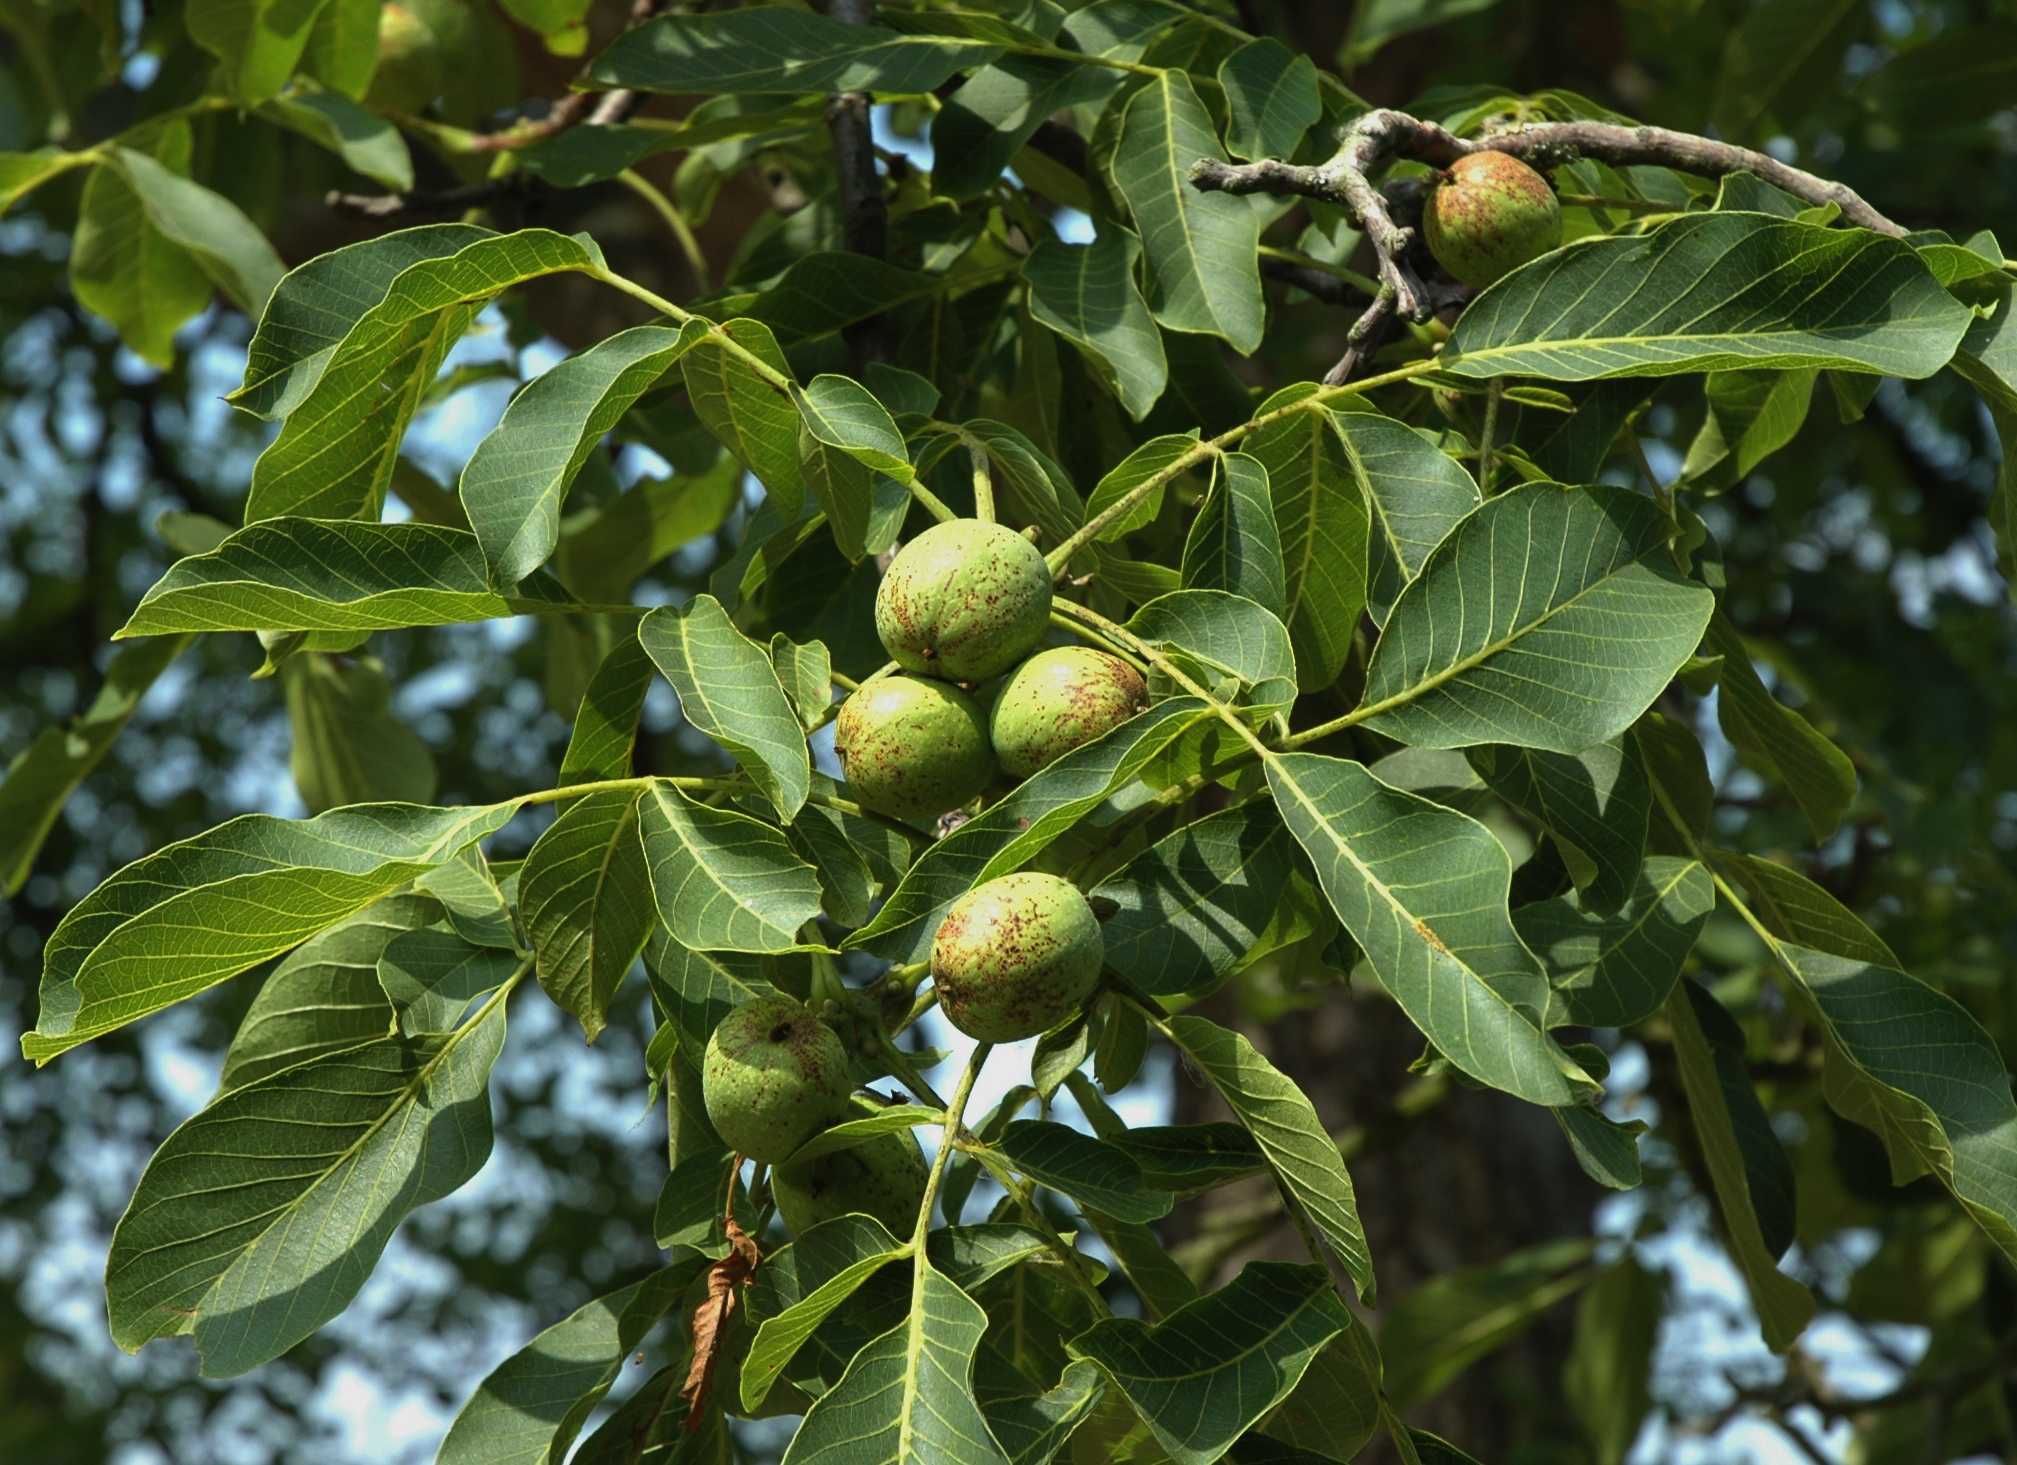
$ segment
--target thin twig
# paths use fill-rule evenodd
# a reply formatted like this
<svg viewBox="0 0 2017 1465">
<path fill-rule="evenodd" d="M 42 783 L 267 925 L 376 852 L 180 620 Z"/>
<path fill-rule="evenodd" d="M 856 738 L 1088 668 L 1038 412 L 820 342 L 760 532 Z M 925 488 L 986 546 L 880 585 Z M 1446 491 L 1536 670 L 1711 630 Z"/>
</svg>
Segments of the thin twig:
<svg viewBox="0 0 2017 1465">
<path fill-rule="evenodd" d="M 627 119 L 642 103 L 643 98 L 631 89 L 622 88 L 600 93 L 588 91 L 571 92 L 553 101 L 545 117 L 494 133 L 477 135 L 468 144 L 470 152 L 508 151 L 527 147 L 585 121 L 595 125 L 615 125 Z M 626 28 L 632 28 L 655 16 L 665 0 L 634 0 Z"/>
</svg>

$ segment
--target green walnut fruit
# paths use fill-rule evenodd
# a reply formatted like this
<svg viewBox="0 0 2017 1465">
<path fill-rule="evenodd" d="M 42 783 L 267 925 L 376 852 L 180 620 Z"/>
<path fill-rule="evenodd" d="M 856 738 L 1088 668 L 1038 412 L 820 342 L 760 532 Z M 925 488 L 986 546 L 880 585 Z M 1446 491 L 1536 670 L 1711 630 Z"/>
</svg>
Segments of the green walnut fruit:
<svg viewBox="0 0 2017 1465">
<path fill-rule="evenodd" d="M 927 821 L 974 798 L 989 781 L 995 768 L 983 715 L 971 696 L 945 683 L 892 674 L 868 682 L 846 700 L 835 722 L 835 749 L 857 801 L 875 811 L 915 822 Z"/>
<path fill-rule="evenodd" d="M 1039 643 L 1048 628 L 1052 594 L 1051 575 L 1041 555 L 1025 537 L 1004 526 L 970 519 L 938 523 L 905 546 L 892 560 L 879 586 L 875 604 L 876 631 L 892 658 L 904 669 L 956 681 L 979 682 L 1008 669 Z"/>
<path fill-rule="evenodd" d="M 1098 921 L 1081 892 L 1067 880 L 1044 873 L 1021 872 L 994 879 L 968 892 L 949 908 L 936 934 L 931 955 L 931 970 L 942 1013 L 957 1029 L 978 1040 L 1004 1043 L 1044 1033 L 1082 1010 L 1097 984 L 1105 951 Z"/>
<path fill-rule="evenodd" d="M 1560 204 L 1546 179 L 1529 165 L 1501 152 L 1485 151 L 1463 155 L 1447 170 L 1424 204 L 1424 226 L 1428 249 L 1445 271 L 1461 283 L 1484 288 L 1517 267 L 1556 247 L 1561 241 Z"/>
<path fill-rule="evenodd" d="M 900 1239 L 911 1236 L 926 1188 L 927 1166 L 917 1142 L 910 1134 L 893 1132 L 875 1137 L 858 1145 L 775 1170 L 772 1189 L 781 1217 L 794 1236 L 801 1236 L 814 1225 L 838 1216 L 857 1212 L 869 1215 Z"/>
<path fill-rule="evenodd" d="M 1064 754 L 1103 735 L 1148 706 L 1145 679 L 1124 660 L 1093 648 L 1077 646 L 1048 649 L 1028 659 L 1008 678 L 996 700 L 990 718 L 990 740 L 999 763 L 1015 779 L 1025 779 Z"/>
<path fill-rule="evenodd" d="M 711 1035 L 702 1066 L 704 1106 L 717 1132 L 734 1151 L 757 1160 L 773 1162 L 784 1160 L 811 1136 L 850 1116 L 853 1085 L 845 1052 L 837 1036 L 803 1004 L 790 997 L 757 998 L 730 1011 Z"/>
</svg>

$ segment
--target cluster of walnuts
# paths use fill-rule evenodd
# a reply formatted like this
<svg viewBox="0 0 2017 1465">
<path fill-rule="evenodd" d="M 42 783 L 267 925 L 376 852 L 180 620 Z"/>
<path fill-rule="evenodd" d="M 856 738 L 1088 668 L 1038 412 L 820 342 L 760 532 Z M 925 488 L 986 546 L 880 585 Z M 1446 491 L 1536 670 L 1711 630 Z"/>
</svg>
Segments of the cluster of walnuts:
<svg viewBox="0 0 2017 1465">
<path fill-rule="evenodd" d="M 893 558 L 879 588 L 875 610 L 878 635 L 901 672 L 872 677 L 850 696 L 837 716 L 835 744 L 848 784 L 863 807 L 926 826 L 977 798 L 1002 773 L 1020 781 L 1135 715 L 1149 702 L 1143 675 L 1120 657 L 1080 645 L 1038 650 L 1051 624 L 1052 574 L 1028 538 L 996 523 L 956 519 L 928 529 Z M 772 1187 L 780 1215 L 794 1233 L 842 1213 L 862 1212 L 907 1235 L 922 1201 L 928 1174 L 917 1142 L 894 1132 L 809 1160 L 785 1163 L 812 1136 L 859 1113 L 843 1041 L 816 1013 L 792 997 L 760 998 L 731 1011 L 712 1035 L 703 1066 L 703 1097 L 721 1138 L 742 1155 L 776 1164 Z M 940 1009 L 954 1026 L 977 1040 L 1002 1043 L 1039 1035 L 1083 1009 L 1097 985 L 1105 953 L 1098 920 L 1078 887 L 1056 875 L 1020 871 L 982 884 L 950 906 L 933 940 L 930 969 Z"/>
</svg>

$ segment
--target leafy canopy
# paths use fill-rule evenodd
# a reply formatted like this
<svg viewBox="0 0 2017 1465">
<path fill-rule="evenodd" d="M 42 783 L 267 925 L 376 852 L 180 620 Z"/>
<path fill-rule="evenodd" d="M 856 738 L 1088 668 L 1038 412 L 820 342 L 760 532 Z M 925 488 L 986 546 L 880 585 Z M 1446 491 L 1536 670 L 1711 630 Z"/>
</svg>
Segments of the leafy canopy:
<svg viewBox="0 0 2017 1465">
<path fill-rule="evenodd" d="M 726 1445 L 725 1416 L 802 1413 L 786 1461 L 1349 1458 L 1382 1428 L 1407 1458 L 1462 1458 L 1401 1415 L 1554 1301 L 1581 1289 L 1596 1331 L 1655 1306 L 1631 1263 L 1599 1270 L 1581 1242 L 1421 1287 L 1371 1329 L 1346 1304 L 1382 1298 L 1345 1153 L 1306 1093 L 1243 1034 L 1193 1009 L 1260 960 L 1287 955 L 1385 994 L 1422 1034 L 1424 1071 L 1549 1110 L 1586 1173 L 1613 1189 L 1639 1184 L 1638 1130 L 1605 1111 L 1605 1032 L 1630 1028 L 1669 1048 L 1729 1246 L 1771 1347 L 1791 1348 L 1818 1304 L 1781 1262 L 1795 1233 L 1790 1173 L 1747 1064 L 1747 1029 L 1694 972 L 1712 913 L 1748 932 L 1780 1009 L 1818 1041 L 1827 1104 L 1882 1145 L 1896 1183 L 1930 1179 L 1990 1255 L 2017 1262 L 2017 1102 L 1990 1032 L 1790 859 L 1764 859 L 1709 816 L 1702 716 L 1711 697 L 1735 758 L 1798 805 L 1818 845 L 1859 805 L 1857 761 L 1762 675 L 1700 506 L 1793 440 L 1823 379 L 1851 421 L 1883 382 L 1958 374 L 2003 425 L 2017 420 L 2011 268 L 1994 238 L 1871 227 L 1690 145 L 1614 167 L 1596 145 L 1549 159 L 1570 242 L 1388 339 L 1369 329 L 1326 384 L 1270 379 L 1258 350 L 1308 298 L 1393 292 L 1353 267 L 1363 203 L 1305 186 L 1200 187 L 1236 161 L 1323 165 L 1369 121 L 1357 94 L 1276 37 L 1247 35 L 1218 9 L 1142 1 L 646 8 L 600 31 L 576 5 L 236 6 L 190 3 L 176 22 L 215 63 L 203 90 L 85 145 L 52 110 L 48 146 L 0 155 L 0 203 L 69 219 L 71 290 L 146 361 L 172 360 L 178 329 L 218 297 L 255 323 L 235 407 L 275 425 L 249 478 L 242 526 L 181 527 L 180 558 L 133 606 L 99 703 L 65 742 L 37 742 L 0 783 L 8 887 L 147 688 L 196 636 L 255 632 L 284 687 L 310 819 L 247 816 L 143 856 L 75 904 L 46 943 L 35 1063 L 265 967 L 215 1099 L 162 1143 L 113 1239 L 106 1299 L 121 1347 L 187 1332 L 212 1375 L 276 1359 L 352 1301 L 400 1220 L 471 1178 L 492 1146 L 488 1077 L 528 978 L 594 1039 L 641 980 L 660 1024 L 647 1057 L 669 1119 L 663 1266 L 556 1322 L 485 1380 L 450 1430 L 441 1459 L 561 1458 L 660 1319 L 679 1318 L 658 1373 L 593 1436 L 586 1459 L 692 1458 Z M 943 825 L 906 825 L 862 806 L 825 755 L 837 698 L 887 668 L 866 628 L 882 557 L 935 521 L 968 515 L 1029 530 L 1057 579 L 1056 636 L 1106 648 L 1147 674 L 1149 706 Z M 844 1036 L 859 1085 L 894 1079 L 917 1098 L 828 1129 L 793 1164 L 924 1128 L 938 1149 L 914 1225 L 845 1214 L 788 1237 L 696 1103 L 708 1035 L 732 1005 L 780 992 L 811 1000 Z M 930 1005 L 925 967 L 940 918 L 974 885 L 1026 867 L 1062 873 L 1091 895 L 1106 937 L 1101 990 L 1030 1053 L 1028 1078 L 987 1122 L 966 1114 L 985 1044 L 943 1098 L 898 1039 Z M 428 752 L 393 716 L 369 637 L 528 615 L 575 666 L 578 709 L 558 782 L 487 806 L 434 806 Z M 553 288 L 621 320 L 521 387 L 448 490 L 401 455 L 415 416 L 459 386 L 449 358 L 469 332 Z M 394 194 L 362 239 L 287 264 L 234 191 L 225 122 L 278 134 Z M 1220 1279 L 1174 1262 L 1154 1227 L 1201 1193 L 1260 1175 L 1308 1248 Z M 517 201 L 615 183 L 647 201 L 693 286 L 677 304 L 617 267 L 592 233 L 521 224 Z M 711 264 L 695 239 L 726 179 L 770 149 L 807 161 L 808 197 Z M 1231 1122 L 1129 1130 L 1109 1108 L 1162 1043 L 1219 1096 Z M 581 93 L 492 131 L 515 26 L 580 64 Z M 1558 94 L 1423 102 L 1418 121 L 1499 140 L 1508 120 L 1612 124 L 1614 113 Z M 720 756 L 716 774 L 661 777 L 639 758 L 639 719 L 658 680 Z M 1655 378 L 1678 378 L 1705 422 L 1675 481 L 1633 452 Z M 1630 1442 L 1635 1380 L 1579 1356 L 1571 1397 L 1612 1455 Z M 703 595 L 653 606 L 639 584 L 672 551 L 712 535 L 730 549 Z M 874 161 L 863 95 L 932 147 L 930 166 Z M 1348 51 L 1370 56 L 1417 6 L 1371 5 Z M 486 852 L 501 829 L 550 816 L 521 862 Z M 1369 225 L 1379 267 L 1434 265 Z M 978 1224 L 961 1215 L 981 1174 L 1002 1197 Z M 1092 1132 L 1047 1117 L 1068 1087 Z M 671 471 L 618 481 L 634 447 Z M 669 195 L 646 171 L 679 152 Z"/>
</svg>

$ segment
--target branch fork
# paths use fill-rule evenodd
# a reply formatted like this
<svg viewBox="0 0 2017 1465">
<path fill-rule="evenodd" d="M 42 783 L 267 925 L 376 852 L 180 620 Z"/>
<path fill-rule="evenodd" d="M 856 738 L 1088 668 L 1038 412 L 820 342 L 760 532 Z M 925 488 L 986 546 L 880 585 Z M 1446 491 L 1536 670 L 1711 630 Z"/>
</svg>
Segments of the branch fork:
<svg viewBox="0 0 2017 1465">
<path fill-rule="evenodd" d="M 1347 351 L 1325 380 L 1339 385 L 1370 358 L 1397 318 L 1418 322 L 1463 298 L 1432 278 L 1426 282 L 1410 257 L 1418 241 L 1422 183 L 1411 178 L 1377 188 L 1372 179 L 1387 163 L 1404 158 L 1444 169 L 1469 153 L 1501 151 L 1544 171 L 1586 158 L 1614 166 L 1659 165 L 1714 179 L 1745 170 L 1811 205 L 1836 205 L 1846 223 L 1897 237 L 1908 232 L 1843 184 L 1801 170 L 1755 150 L 1663 128 L 1579 121 L 1537 123 L 1476 139 L 1460 138 L 1441 126 L 1393 109 L 1373 109 L 1351 123 L 1335 155 L 1322 165 L 1297 165 L 1273 158 L 1240 165 L 1206 157 L 1191 165 L 1189 181 L 1198 191 L 1311 197 L 1342 206 L 1373 248 L 1381 287 L 1349 333 Z"/>
</svg>

